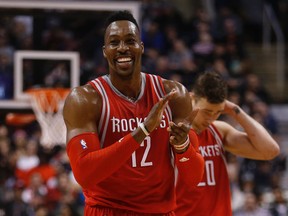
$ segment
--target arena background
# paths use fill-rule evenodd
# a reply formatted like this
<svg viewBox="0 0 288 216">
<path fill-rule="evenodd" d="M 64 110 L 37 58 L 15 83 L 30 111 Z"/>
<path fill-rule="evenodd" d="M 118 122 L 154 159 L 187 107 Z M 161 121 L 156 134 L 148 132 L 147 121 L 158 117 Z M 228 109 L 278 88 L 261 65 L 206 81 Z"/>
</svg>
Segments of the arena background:
<svg viewBox="0 0 288 216">
<path fill-rule="evenodd" d="M 0 0 L 0 216 L 33 215 L 80 215 L 83 207 L 83 196 L 80 188 L 74 180 L 65 151 L 65 143 L 57 132 L 52 130 L 57 125 L 62 125 L 61 119 L 54 114 L 56 110 L 61 115 L 61 109 L 54 110 L 49 114 L 38 108 L 39 113 L 35 117 L 35 108 L 26 93 L 30 90 L 63 88 L 68 89 L 75 86 L 84 84 L 89 80 L 106 73 L 106 63 L 102 56 L 103 32 L 103 22 L 112 10 L 123 9 L 131 10 L 140 23 L 142 38 L 145 45 L 145 52 L 143 58 L 143 71 L 160 75 L 165 78 L 177 80 L 190 89 L 197 75 L 206 69 L 213 68 L 221 72 L 229 84 L 229 99 L 237 103 L 254 118 L 263 124 L 278 142 L 281 148 L 281 154 L 272 161 L 257 161 L 239 158 L 227 153 L 227 164 L 231 182 L 233 211 L 245 207 L 245 193 L 252 190 L 256 201 L 249 204 L 254 208 L 264 208 L 269 210 L 272 215 L 277 215 L 274 210 L 279 209 L 287 216 L 288 186 L 287 154 L 288 150 L 288 73 L 288 57 L 286 44 L 288 39 L 288 2 L 284 0 L 254 0 L 253 2 L 246 0 L 213 0 L 195 1 L 188 0 L 168 1 L 68 1 L 32 1 Z M 43 134 L 46 134 L 48 142 L 43 142 Z M 222 118 L 237 127 L 230 119 Z M 46 90 L 41 97 L 45 97 L 49 95 Z"/>
</svg>

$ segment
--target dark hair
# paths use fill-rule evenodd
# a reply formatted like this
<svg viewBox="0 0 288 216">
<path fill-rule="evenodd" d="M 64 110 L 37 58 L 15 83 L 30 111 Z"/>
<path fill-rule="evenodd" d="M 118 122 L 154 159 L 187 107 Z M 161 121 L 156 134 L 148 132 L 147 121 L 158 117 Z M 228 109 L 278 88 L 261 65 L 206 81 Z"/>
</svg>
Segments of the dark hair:
<svg viewBox="0 0 288 216">
<path fill-rule="evenodd" d="M 126 10 L 120 10 L 122 11 L 117 11 L 111 14 L 107 19 L 105 25 L 105 29 L 113 22 L 122 20 L 126 20 L 131 22 L 135 24 L 139 31 L 140 29 L 136 20 L 130 11 Z"/>
<path fill-rule="evenodd" d="M 214 71 L 205 71 L 204 73 L 199 75 L 192 90 L 194 92 L 196 99 L 199 98 L 206 98 L 209 103 L 214 103 L 212 104 L 221 103 L 227 98 L 227 84 L 226 82 L 218 72 Z"/>
</svg>

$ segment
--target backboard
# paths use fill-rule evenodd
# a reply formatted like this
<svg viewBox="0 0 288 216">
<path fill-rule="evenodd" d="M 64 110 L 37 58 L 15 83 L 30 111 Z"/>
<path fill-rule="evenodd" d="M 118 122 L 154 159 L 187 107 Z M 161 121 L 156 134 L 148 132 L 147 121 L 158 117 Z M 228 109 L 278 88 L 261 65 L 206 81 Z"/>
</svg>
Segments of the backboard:
<svg viewBox="0 0 288 216">
<path fill-rule="evenodd" d="M 101 24 L 108 14 L 116 10 L 128 10 L 132 12 L 136 19 L 140 23 L 140 17 L 141 1 L 125 1 L 121 2 L 117 1 L 66 1 L 62 0 L 56 1 L 41 1 L 29 0 L 25 1 L 19 0 L 0 0 L 0 19 L 3 21 L 15 20 L 15 17 L 30 21 L 32 27 L 31 31 L 32 33 L 33 49 L 15 49 L 13 57 L 14 91 L 14 98 L 0 100 L 0 109 L 15 109 L 20 110 L 31 107 L 27 101 L 27 96 L 25 93 L 28 84 L 25 69 L 27 62 L 30 64 L 35 64 L 35 71 L 31 73 L 36 78 L 33 82 L 34 87 L 42 86 L 45 81 L 40 79 L 45 77 L 38 76 L 39 65 L 55 65 L 59 64 L 69 69 L 68 73 L 69 81 L 68 87 L 73 87 L 81 84 L 80 58 L 82 58 L 83 50 L 71 49 L 76 52 L 69 52 L 53 47 L 49 49 L 45 49 L 40 43 L 43 38 L 39 38 L 43 35 L 42 31 L 49 23 L 49 27 L 57 25 L 59 20 L 66 28 L 68 33 L 73 32 L 68 29 L 72 25 L 75 27 L 77 40 L 81 43 L 86 43 L 86 48 L 88 43 L 89 58 L 91 53 L 96 50 L 92 43 L 98 43 L 97 51 L 101 42 L 99 38 L 95 38 L 94 32 L 99 30 L 99 23 Z M 88 35 L 84 35 L 85 31 L 89 25 L 91 28 L 91 32 L 88 32 Z M 84 23 L 86 25 L 85 29 L 77 28 L 74 26 L 79 26 Z M 98 55 L 94 58 L 99 61 Z"/>
<path fill-rule="evenodd" d="M 51 88 L 59 87 L 70 88 L 78 86 L 80 84 L 79 79 L 80 75 L 79 74 L 80 67 L 79 60 L 79 56 L 78 52 L 49 51 L 16 51 L 14 57 L 15 68 L 14 71 L 14 98 L 17 100 L 28 100 L 28 95 L 24 92 L 31 88 L 37 88 L 53 87 Z M 36 70 L 42 70 L 41 76 L 37 77 L 37 73 L 40 72 Z M 33 79 L 33 83 L 28 83 L 30 82 L 27 77 L 31 77 Z M 38 60 L 40 62 L 34 62 Z M 43 72 L 44 69 L 47 72 Z M 40 66 L 36 66 L 40 64 Z"/>
</svg>

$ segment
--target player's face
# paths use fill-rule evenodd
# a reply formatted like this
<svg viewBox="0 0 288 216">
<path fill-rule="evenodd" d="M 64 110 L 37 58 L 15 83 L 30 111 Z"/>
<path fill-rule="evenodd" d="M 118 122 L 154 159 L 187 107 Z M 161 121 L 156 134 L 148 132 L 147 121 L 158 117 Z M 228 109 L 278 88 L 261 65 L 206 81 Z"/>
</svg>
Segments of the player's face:
<svg viewBox="0 0 288 216">
<path fill-rule="evenodd" d="M 104 41 L 103 52 L 104 56 L 107 60 L 109 68 L 110 75 L 116 74 L 123 76 L 131 76 L 135 72 L 140 73 L 141 67 L 141 57 L 143 53 L 144 49 L 143 43 L 141 42 L 139 32 L 135 24 L 129 21 L 124 20 L 122 21 L 116 21 L 110 24 L 106 30 Z"/>
<path fill-rule="evenodd" d="M 200 98 L 198 99 L 192 98 L 193 108 L 199 108 L 199 111 L 193 122 L 193 128 L 194 126 L 197 131 L 202 131 L 207 128 L 210 124 L 218 118 L 224 110 L 225 104 L 225 102 L 221 103 L 213 104 L 208 102 L 206 98 Z"/>
</svg>

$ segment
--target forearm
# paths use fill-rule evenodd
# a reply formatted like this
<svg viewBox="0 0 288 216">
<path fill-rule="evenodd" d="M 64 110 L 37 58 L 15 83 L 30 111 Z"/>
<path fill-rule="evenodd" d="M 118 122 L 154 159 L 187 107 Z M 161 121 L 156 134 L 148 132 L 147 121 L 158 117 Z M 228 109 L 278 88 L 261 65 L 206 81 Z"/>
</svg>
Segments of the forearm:
<svg viewBox="0 0 288 216">
<path fill-rule="evenodd" d="M 237 105 L 234 109 L 234 111 L 233 118 L 239 123 L 247 135 L 248 138 L 250 143 L 252 144 L 255 149 L 263 155 L 263 159 L 271 159 L 271 157 L 273 157 L 278 154 L 279 150 L 279 146 L 269 133 L 262 125 L 247 114 L 239 107 Z"/>
<path fill-rule="evenodd" d="M 200 153 L 198 151 L 198 140 L 196 135 L 194 132 L 190 132 L 189 137 L 190 140 L 190 144 L 188 148 L 185 152 L 180 154 L 175 152 L 175 160 L 179 175 L 181 175 L 189 187 L 193 187 L 197 185 L 201 180 L 204 172 L 204 160 Z"/>
<path fill-rule="evenodd" d="M 67 149 L 67 153 L 69 157 L 72 170 L 76 180 L 83 188 L 88 189 L 93 189 L 95 185 L 106 178 L 112 174 L 117 170 L 128 160 L 131 155 L 140 145 L 131 134 L 127 135 L 120 140 L 114 143 L 108 147 L 100 149 L 100 144 L 97 135 L 98 134 L 91 133 L 87 134 L 82 134 L 71 139 L 68 144 Z M 85 143 L 82 141 L 85 140 Z"/>
</svg>

